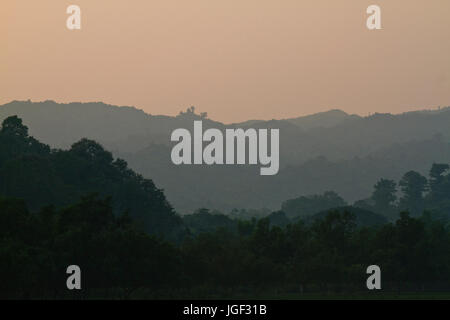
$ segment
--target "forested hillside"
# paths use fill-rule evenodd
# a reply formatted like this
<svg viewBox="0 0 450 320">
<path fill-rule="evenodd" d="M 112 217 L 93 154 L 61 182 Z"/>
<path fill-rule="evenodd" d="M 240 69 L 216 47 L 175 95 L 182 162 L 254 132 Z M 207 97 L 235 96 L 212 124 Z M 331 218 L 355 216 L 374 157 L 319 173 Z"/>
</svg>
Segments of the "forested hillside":
<svg viewBox="0 0 450 320">
<path fill-rule="evenodd" d="M 281 211 L 234 209 L 228 215 L 204 207 L 189 215 L 178 216 L 165 198 L 164 192 L 153 183 L 128 168 L 124 160 L 116 159 L 97 142 L 82 138 L 67 150 L 53 149 L 30 136 L 27 128 L 16 115 L 4 120 L 0 132 L 0 294 L 1 298 L 196 298 L 306 297 L 310 294 L 350 294 L 359 296 L 365 288 L 366 266 L 376 263 L 383 269 L 383 295 L 392 292 L 413 292 L 417 294 L 432 294 L 450 289 L 450 263 L 448 253 L 450 249 L 450 166 L 445 163 L 433 163 L 426 176 L 411 170 L 404 172 L 398 181 L 380 178 L 372 188 L 372 194 L 351 206 L 335 192 L 296 197 L 279 204 Z M 66 266 L 77 264 L 83 269 L 83 290 L 81 294 L 65 290 Z"/>
<path fill-rule="evenodd" d="M 266 121 L 256 120 L 228 125 L 209 119 L 205 113 L 199 113 L 192 107 L 176 116 L 151 115 L 132 107 L 120 107 L 96 103 L 80 103 L 60 104 L 50 101 L 36 103 L 15 101 L 0 107 L 0 120 L 12 115 L 20 116 L 30 129 L 30 134 L 39 140 L 53 147 L 68 149 L 83 137 L 96 141 L 112 152 L 113 156 L 124 159 L 134 171 L 154 181 L 158 187 L 164 189 L 168 200 L 179 213 L 190 213 L 199 208 L 206 207 L 228 212 L 235 208 L 280 210 L 280 203 L 287 199 L 334 190 L 348 203 L 370 197 L 373 185 L 381 178 L 399 180 L 406 171 L 413 170 L 425 176 L 433 163 L 450 163 L 450 108 L 443 108 L 438 110 L 411 112 L 397 115 L 387 114 L 376 114 L 365 117 L 352 115 L 336 110 L 298 118 Z M 256 167 L 242 166 L 174 166 L 170 159 L 171 148 L 170 135 L 175 128 L 192 129 L 193 120 L 202 120 L 204 128 L 280 128 L 280 172 L 274 177 L 260 177 Z"/>
<path fill-rule="evenodd" d="M 112 207 L 115 214 L 129 213 L 144 230 L 153 234 L 160 234 L 174 240 L 182 237 L 185 231 L 180 219 L 167 201 L 162 190 L 158 189 L 150 179 L 145 179 L 127 167 L 127 163 L 120 159 L 113 159 L 112 154 L 95 141 L 83 139 L 75 143 L 67 150 L 53 149 L 28 135 L 28 129 L 17 116 L 13 116 L 4 120 L 0 132 L 0 195 L 24 199 L 30 210 L 38 210 L 47 205 L 53 205 L 60 207 L 76 202 L 82 197 L 96 192 L 101 196 L 112 196 Z"/>
</svg>

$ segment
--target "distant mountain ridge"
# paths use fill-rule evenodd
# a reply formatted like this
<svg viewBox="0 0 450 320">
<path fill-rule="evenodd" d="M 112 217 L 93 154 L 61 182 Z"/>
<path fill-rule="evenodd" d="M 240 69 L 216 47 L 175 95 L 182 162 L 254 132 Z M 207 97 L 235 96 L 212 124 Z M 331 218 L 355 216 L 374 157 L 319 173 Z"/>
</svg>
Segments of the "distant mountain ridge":
<svg viewBox="0 0 450 320">
<path fill-rule="evenodd" d="M 67 148 L 84 137 L 97 141 L 116 156 L 124 158 L 134 170 L 155 181 L 158 186 L 163 188 L 171 204 L 180 212 L 189 212 L 200 207 L 225 210 L 236 208 L 268 208 L 277 209 L 284 200 L 305 194 L 320 193 L 329 190 L 335 190 L 349 202 L 368 196 L 374 183 L 381 177 L 397 178 L 407 170 L 416 170 L 423 173 L 430 168 L 432 162 L 450 162 L 450 108 L 409 112 L 397 115 L 387 114 L 375 114 L 365 117 L 351 115 L 339 110 L 333 110 L 303 117 L 270 121 L 256 120 L 232 124 L 226 124 L 206 118 L 206 114 L 197 114 L 192 107 L 176 116 L 151 115 L 133 107 L 119 107 L 98 103 L 77 103 L 61 104 L 51 101 L 34 103 L 30 101 L 14 101 L 0 107 L 0 121 L 11 115 L 18 115 L 28 127 L 31 135 L 53 147 Z M 280 128 L 280 173 L 272 178 L 258 178 L 255 168 L 246 166 L 181 167 L 173 165 L 170 160 L 170 133 L 177 128 L 192 128 L 194 120 L 203 120 L 203 128 Z"/>
<path fill-rule="evenodd" d="M 0 107 L 0 121 L 11 115 L 17 115 L 29 124 L 31 135 L 55 147 L 68 148 L 73 142 L 85 137 L 95 139 L 111 150 L 123 152 L 136 152 L 146 148 L 152 143 L 170 145 L 170 133 L 177 128 L 190 128 L 194 119 L 202 120 L 205 128 L 213 127 L 218 129 L 242 127 L 267 128 L 279 128 L 281 132 L 280 138 L 281 166 L 301 163 L 319 156 L 325 156 L 331 160 L 347 159 L 356 156 L 364 156 L 392 144 L 427 139 L 436 134 L 441 134 L 446 138 L 450 138 L 450 108 L 445 108 L 438 110 L 405 113 L 397 115 L 385 114 L 376 114 L 366 117 L 351 115 L 339 110 L 333 110 L 303 117 L 282 120 L 252 121 L 227 125 L 198 115 L 191 108 L 175 117 L 160 115 L 151 115 L 133 107 L 119 107 L 100 103 L 79 103 L 59 104 L 53 101 L 47 101 L 35 103 L 28 101 L 14 101 Z"/>
<path fill-rule="evenodd" d="M 309 130 L 315 128 L 329 128 L 340 124 L 345 121 L 360 119 L 361 117 L 357 115 L 350 115 L 343 111 L 338 109 L 333 109 L 328 111 L 300 117 L 294 118 L 284 119 L 296 125 L 305 130 Z"/>
</svg>

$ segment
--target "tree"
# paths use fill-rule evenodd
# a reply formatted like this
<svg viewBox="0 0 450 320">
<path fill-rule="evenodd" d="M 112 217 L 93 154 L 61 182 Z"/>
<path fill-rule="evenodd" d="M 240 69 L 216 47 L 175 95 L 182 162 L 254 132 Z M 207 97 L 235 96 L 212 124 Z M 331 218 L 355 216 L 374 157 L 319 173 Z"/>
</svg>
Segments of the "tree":
<svg viewBox="0 0 450 320">
<path fill-rule="evenodd" d="M 21 119 L 16 116 L 12 116 L 7 118 L 3 121 L 1 130 L 0 131 L 0 167 L 2 162 L 14 157 L 33 154 L 38 155 L 45 155 L 49 153 L 50 149 L 48 146 L 41 143 L 28 135 L 28 127 L 23 124 Z"/>
<path fill-rule="evenodd" d="M 71 152 L 90 161 L 102 163 L 106 164 L 110 164 L 113 160 L 112 154 L 109 152 L 104 150 L 102 146 L 98 143 L 92 140 L 84 138 L 79 141 L 73 144 L 71 148 Z"/>
<path fill-rule="evenodd" d="M 450 168 L 449 164 L 443 164 L 433 163 L 432 167 L 429 173 L 430 178 L 429 180 L 430 196 L 432 201 L 439 201 L 445 198 L 445 186 L 446 176 L 444 175 Z"/>
<path fill-rule="evenodd" d="M 404 210 L 409 210 L 411 214 L 419 214 L 423 211 L 424 207 L 424 199 L 423 194 L 428 188 L 427 179 L 419 173 L 414 171 L 408 171 L 402 178 L 399 183 L 403 194 L 402 198 L 400 200 L 400 208 Z"/>
<path fill-rule="evenodd" d="M 374 190 L 372 195 L 372 199 L 374 202 L 374 209 L 379 213 L 383 214 L 390 217 L 395 209 L 395 201 L 397 200 L 396 191 L 397 193 L 395 181 L 387 179 L 381 179 L 374 185 Z"/>
<path fill-rule="evenodd" d="M 16 116 L 12 116 L 7 118 L 3 121 L 2 126 L 1 132 L 2 134 L 13 135 L 18 136 L 24 138 L 28 137 L 28 127 L 24 125 L 23 126 L 22 120 Z"/>
</svg>

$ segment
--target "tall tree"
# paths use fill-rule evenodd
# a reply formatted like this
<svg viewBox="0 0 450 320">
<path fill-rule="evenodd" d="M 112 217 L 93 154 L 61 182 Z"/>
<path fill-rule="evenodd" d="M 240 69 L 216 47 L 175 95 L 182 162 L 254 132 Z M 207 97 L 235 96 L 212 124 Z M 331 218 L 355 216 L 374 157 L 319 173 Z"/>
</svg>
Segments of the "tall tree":
<svg viewBox="0 0 450 320">
<path fill-rule="evenodd" d="M 402 178 L 399 183 L 399 185 L 403 194 L 402 198 L 400 200 L 400 208 L 404 210 L 408 210 L 412 214 L 416 215 L 421 213 L 424 208 L 424 192 L 428 190 L 428 183 L 426 178 L 419 173 L 415 171 L 408 171 Z"/>
<path fill-rule="evenodd" d="M 381 178 L 374 186 L 374 190 L 372 195 L 372 199 L 374 202 L 374 208 L 377 212 L 388 216 L 392 215 L 393 211 L 395 211 L 395 202 L 397 199 L 396 193 L 397 191 L 396 186 L 396 182 L 392 180 Z"/>
<path fill-rule="evenodd" d="M 450 168 L 449 164 L 443 164 L 433 163 L 432 167 L 429 173 L 430 180 L 429 178 L 430 196 L 432 201 L 434 202 L 442 200 L 445 196 L 445 186 L 446 176 L 444 175 Z"/>
</svg>

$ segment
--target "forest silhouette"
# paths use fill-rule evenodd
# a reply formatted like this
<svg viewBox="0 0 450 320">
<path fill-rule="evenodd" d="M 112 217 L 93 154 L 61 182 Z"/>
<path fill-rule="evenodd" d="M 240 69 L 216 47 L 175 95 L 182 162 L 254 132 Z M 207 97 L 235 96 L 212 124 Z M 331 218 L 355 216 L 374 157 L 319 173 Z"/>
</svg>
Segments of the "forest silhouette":
<svg viewBox="0 0 450 320">
<path fill-rule="evenodd" d="M 208 208 L 201 208 L 189 215 L 178 215 L 166 199 L 163 190 L 157 188 L 152 180 L 144 178 L 129 168 L 124 160 L 116 159 L 97 142 L 83 138 L 66 150 L 54 149 L 30 136 L 27 128 L 16 115 L 3 120 L 0 135 L 0 297 L 5 298 L 122 298 L 239 298 L 302 296 L 314 293 L 324 296 L 328 294 L 359 294 L 365 290 L 366 267 L 373 264 L 379 265 L 383 273 L 383 292 L 450 292 L 450 177 L 448 164 L 436 163 L 430 168 L 428 178 L 415 171 L 408 171 L 397 181 L 380 178 L 373 188 L 372 196 L 350 205 L 333 190 L 316 195 L 285 199 L 279 211 L 235 209 L 228 215 Z M 79 265 L 83 273 L 82 292 L 70 292 L 65 287 L 66 267 L 73 264 Z"/>
<path fill-rule="evenodd" d="M 369 197 L 374 184 L 381 178 L 399 181 L 405 172 L 413 170 L 426 177 L 433 163 L 450 163 L 450 108 L 444 108 L 397 114 L 375 114 L 363 117 L 335 110 L 297 118 L 263 121 L 255 120 L 232 124 L 225 124 L 209 118 L 207 114 L 190 107 L 176 116 L 152 115 L 133 107 L 119 107 L 100 103 L 57 103 L 53 101 L 34 102 L 28 101 L 14 101 L 0 107 L 0 122 L 12 115 L 18 115 L 29 128 L 30 134 L 40 141 L 52 147 L 67 150 L 76 142 L 86 138 L 96 141 L 112 153 L 114 157 L 124 159 L 130 168 L 152 181 L 164 191 L 165 196 L 177 212 L 185 214 L 202 207 L 228 212 L 234 209 L 260 209 L 279 210 L 281 202 L 304 195 L 322 194 L 332 189 L 349 203 Z M 171 163 L 170 154 L 175 143 L 170 142 L 171 132 L 178 128 L 192 129 L 194 120 L 201 120 L 205 129 L 216 128 L 222 131 L 231 128 L 280 129 L 280 170 L 275 177 L 260 177 L 257 167 L 243 165 L 235 166 L 178 166 Z"/>
</svg>

